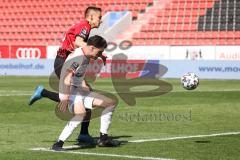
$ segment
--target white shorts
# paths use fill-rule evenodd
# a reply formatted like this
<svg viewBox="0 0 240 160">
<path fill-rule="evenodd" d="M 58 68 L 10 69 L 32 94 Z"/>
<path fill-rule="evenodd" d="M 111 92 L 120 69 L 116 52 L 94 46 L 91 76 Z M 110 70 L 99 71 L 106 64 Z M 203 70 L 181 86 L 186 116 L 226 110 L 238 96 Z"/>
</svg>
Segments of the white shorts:
<svg viewBox="0 0 240 160">
<path fill-rule="evenodd" d="M 72 114 L 74 111 L 74 104 L 78 103 L 82 103 L 86 109 L 93 109 L 93 100 L 95 99 L 94 94 L 93 92 L 85 92 L 84 94 L 80 94 L 80 93 L 70 95 L 69 99 L 70 101 L 68 107 L 69 110 Z M 59 97 L 61 101 L 62 100 L 64 95 L 65 94 L 59 93 Z"/>
</svg>

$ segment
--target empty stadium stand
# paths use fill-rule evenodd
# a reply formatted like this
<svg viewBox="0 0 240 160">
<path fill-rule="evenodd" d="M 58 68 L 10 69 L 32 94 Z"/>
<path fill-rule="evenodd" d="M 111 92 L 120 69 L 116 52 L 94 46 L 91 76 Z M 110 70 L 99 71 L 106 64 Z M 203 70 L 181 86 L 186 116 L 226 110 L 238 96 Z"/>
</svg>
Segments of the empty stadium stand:
<svg viewBox="0 0 240 160">
<path fill-rule="evenodd" d="M 148 24 L 142 26 L 141 31 L 134 33 L 132 38 L 135 45 L 143 45 L 141 44 L 150 45 L 240 45 L 240 18 L 239 14 L 240 8 L 240 1 L 236 0 L 171 0 L 165 7 L 165 8 L 157 11 L 155 16 L 149 20 Z"/>
<path fill-rule="evenodd" d="M 132 12 L 133 19 L 138 22 L 140 14 L 143 18 L 148 10 L 151 16 L 146 23 L 140 23 L 140 30 L 134 29 L 130 37 L 135 45 L 240 45 L 240 14 L 240 0 L 172 0 L 166 1 L 164 8 L 151 10 L 159 2 L 163 2 L 163 0 L 103 0 L 99 1 L 93 0 L 82 1 L 78 0 L 16 0 L 0 0 L 0 45 L 15 45 L 13 44 L 24 45 L 28 44 L 35 45 L 58 45 L 66 29 L 83 17 L 84 9 L 91 5 L 97 6 L 103 8 L 103 14 L 109 11 L 124 11 L 128 10 Z"/>
<path fill-rule="evenodd" d="M 217 1 L 212 8 L 208 8 L 205 15 L 199 17 L 198 30 L 203 31 L 240 31 L 240 14 L 239 16 L 240 10 L 240 1 L 231 1 L 224 0 L 220 1 Z"/>
<path fill-rule="evenodd" d="M 100 0 L 102 1 L 90 0 L 85 1 L 79 0 L 16 0 L 1 0 L 0 5 L 0 45 L 12 45 L 16 44 L 21 45 L 32 44 L 51 45 L 58 45 L 66 29 L 74 23 L 78 22 L 83 17 L 84 11 L 87 7 L 91 5 L 101 7 L 103 10 L 103 14 L 109 11 L 123 11 L 128 10 L 132 12 L 133 19 L 137 19 L 139 13 L 144 12 L 147 6 L 153 4 L 153 0 L 140 0 L 142 1 L 134 0 Z"/>
</svg>

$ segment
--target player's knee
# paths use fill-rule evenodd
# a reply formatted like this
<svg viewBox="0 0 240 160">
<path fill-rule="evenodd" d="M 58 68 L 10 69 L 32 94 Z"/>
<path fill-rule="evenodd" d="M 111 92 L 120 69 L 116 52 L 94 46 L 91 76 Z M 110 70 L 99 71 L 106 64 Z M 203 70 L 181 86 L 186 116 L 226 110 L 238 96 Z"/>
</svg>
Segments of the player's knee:
<svg viewBox="0 0 240 160">
<path fill-rule="evenodd" d="M 82 117 L 86 116 L 86 111 L 75 111 L 74 114 L 79 116 Z"/>
<path fill-rule="evenodd" d="M 80 117 L 84 117 L 86 114 L 86 110 L 73 108 L 76 110 L 74 110 L 74 114 Z"/>
<path fill-rule="evenodd" d="M 81 122 L 73 121 L 71 123 L 70 121 L 68 125 L 74 128 L 76 128 L 80 123 Z"/>
<path fill-rule="evenodd" d="M 79 116 L 82 117 L 86 115 L 86 111 L 84 107 L 81 103 L 75 103 L 74 106 L 74 114 Z"/>
<path fill-rule="evenodd" d="M 76 115 L 75 117 L 74 115 L 74 119 L 73 117 L 70 122 L 67 124 L 71 127 L 76 128 L 82 121 L 82 116 L 78 115 Z"/>
<path fill-rule="evenodd" d="M 112 99 L 112 106 L 116 107 L 117 105 L 117 101 Z"/>
<path fill-rule="evenodd" d="M 107 102 L 107 103 L 106 107 L 110 107 L 115 108 L 117 106 L 117 102 L 115 100 L 111 99 Z"/>
</svg>

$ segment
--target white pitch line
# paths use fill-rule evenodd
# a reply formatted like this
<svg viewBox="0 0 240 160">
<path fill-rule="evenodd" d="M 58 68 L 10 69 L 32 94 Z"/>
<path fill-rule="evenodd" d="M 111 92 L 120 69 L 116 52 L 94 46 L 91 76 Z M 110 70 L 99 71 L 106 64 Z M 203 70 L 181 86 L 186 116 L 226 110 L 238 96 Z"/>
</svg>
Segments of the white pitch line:
<svg viewBox="0 0 240 160">
<path fill-rule="evenodd" d="M 24 94 L 18 93 L 20 94 L 0 94 L 0 97 L 4 97 L 7 96 L 5 97 L 12 96 L 30 96 L 32 94 Z"/>
<path fill-rule="evenodd" d="M 32 93 L 34 91 L 27 90 L 23 91 L 19 90 L 0 90 L 0 94 L 2 91 L 3 93 L 7 92 L 14 93 L 19 93 L 23 92 Z"/>
<path fill-rule="evenodd" d="M 240 133 L 240 132 L 227 132 L 225 133 L 218 133 L 206 135 L 197 135 L 187 136 L 171 137 L 167 138 L 149 139 L 135 140 L 129 141 L 127 142 L 136 143 L 150 142 L 161 141 L 180 140 L 183 139 L 199 138 L 210 137 L 222 136 L 233 135 L 239 135 Z M 174 159 L 169 159 L 157 157 L 145 157 L 129 155 L 111 154 L 98 153 L 88 152 L 83 152 L 65 151 L 61 151 L 61 153 L 68 153 L 84 155 L 88 155 L 106 157 L 115 157 L 132 159 L 136 159 L 151 160 L 172 160 Z M 40 151 L 57 152 L 46 148 L 34 148 L 30 150 L 36 151 Z M 75 148 L 71 146 L 67 146 L 66 148 L 68 149 L 71 148 Z"/>
<path fill-rule="evenodd" d="M 239 135 L 240 133 L 240 132 L 228 132 L 226 133 L 220 133 L 205 135 L 199 135 L 185 136 L 175 137 L 163 138 L 149 139 L 145 139 L 135 140 L 129 141 L 127 142 L 135 143 L 150 142 L 159 141 L 163 141 L 178 140 L 184 139 L 197 138 L 212 137 L 220 136 L 235 135 Z"/>
<path fill-rule="evenodd" d="M 0 97 L 9 96 L 27 96 L 32 95 L 33 91 L 26 91 L 12 90 L 0 90 Z"/>
<path fill-rule="evenodd" d="M 34 148 L 29 150 L 36 151 L 45 151 L 49 152 L 64 153 L 74 154 L 87 155 L 93 156 L 108 157 L 116 157 L 121 158 L 136 159 L 151 160 L 174 160 L 172 159 L 163 158 L 155 157 L 145 157 L 137 156 L 129 155 L 113 154 L 96 153 L 92 152 L 83 152 L 65 151 L 61 151 L 59 152 L 55 151 L 45 148 Z M 67 148 L 69 148 L 68 146 Z"/>
</svg>

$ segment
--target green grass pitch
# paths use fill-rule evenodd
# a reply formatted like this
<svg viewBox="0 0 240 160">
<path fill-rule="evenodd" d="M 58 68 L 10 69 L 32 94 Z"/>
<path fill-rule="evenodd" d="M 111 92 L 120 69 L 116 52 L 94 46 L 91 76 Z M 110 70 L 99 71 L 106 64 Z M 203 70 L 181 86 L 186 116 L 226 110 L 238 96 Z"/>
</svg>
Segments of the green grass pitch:
<svg viewBox="0 0 240 160">
<path fill-rule="evenodd" d="M 16 77 L 0 76 L 0 159 L 29 160 L 66 160 L 85 159 L 89 160 L 132 159 L 129 157 L 121 157 L 121 155 L 129 155 L 136 159 L 163 158 L 167 159 L 188 160 L 235 160 L 240 158 L 240 134 L 208 137 L 152 141 L 139 143 L 129 142 L 142 139 L 156 139 L 187 136 L 202 135 L 209 135 L 219 133 L 240 132 L 240 103 L 239 99 L 240 95 L 240 80 L 201 80 L 198 88 L 193 91 L 184 90 L 177 79 L 166 79 L 166 81 L 173 85 L 173 90 L 169 93 L 157 97 L 145 98 L 138 98 L 136 106 L 130 107 L 120 99 L 118 107 L 115 112 L 109 134 L 115 138 L 125 142 L 122 146 L 115 148 L 92 148 L 75 150 L 72 152 L 84 152 L 102 154 L 106 154 L 107 156 L 91 155 L 37 151 L 33 151 L 29 149 L 40 147 L 49 148 L 58 137 L 66 122 L 59 119 L 55 114 L 55 103 L 47 99 L 43 99 L 37 102 L 31 108 L 27 105 L 29 97 L 36 85 L 42 84 L 47 88 L 49 88 L 47 77 Z M 93 87 L 102 90 L 110 92 L 116 95 L 110 79 L 98 79 Z M 98 137 L 99 127 L 99 118 L 91 120 L 90 129 L 91 136 Z M 66 143 L 66 146 L 73 145 L 80 129 L 79 127 Z M 139 91 L 153 89 L 155 86 L 144 86 L 134 89 Z M 120 157 L 114 157 L 108 156 L 113 154 L 120 155 Z"/>
</svg>

